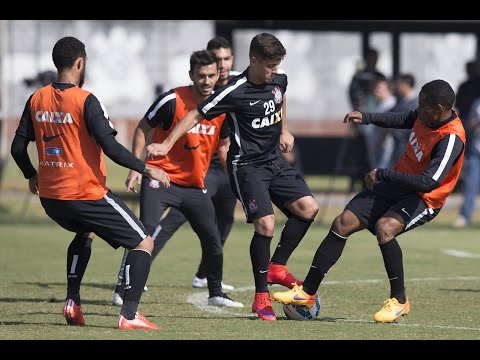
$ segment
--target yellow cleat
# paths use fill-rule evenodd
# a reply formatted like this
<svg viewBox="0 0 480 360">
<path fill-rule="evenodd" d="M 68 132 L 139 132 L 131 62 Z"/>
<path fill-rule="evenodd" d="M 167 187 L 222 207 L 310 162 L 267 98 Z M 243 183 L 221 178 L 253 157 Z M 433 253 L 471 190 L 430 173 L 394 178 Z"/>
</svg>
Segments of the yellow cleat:
<svg viewBox="0 0 480 360">
<path fill-rule="evenodd" d="M 401 316 L 406 316 L 410 311 L 410 307 L 409 300 L 410 299 L 406 298 L 406 304 L 400 304 L 396 298 L 390 298 L 385 301 L 383 308 L 374 315 L 373 318 L 375 322 L 386 323 L 390 323 L 394 321 Z"/>
<path fill-rule="evenodd" d="M 312 307 L 315 303 L 316 299 L 316 294 L 310 295 L 303 291 L 303 287 L 301 284 L 300 286 L 294 283 L 293 288 L 287 291 L 281 292 L 276 292 L 272 294 L 272 298 L 276 301 L 284 304 L 303 305 L 308 307 Z"/>
</svg>

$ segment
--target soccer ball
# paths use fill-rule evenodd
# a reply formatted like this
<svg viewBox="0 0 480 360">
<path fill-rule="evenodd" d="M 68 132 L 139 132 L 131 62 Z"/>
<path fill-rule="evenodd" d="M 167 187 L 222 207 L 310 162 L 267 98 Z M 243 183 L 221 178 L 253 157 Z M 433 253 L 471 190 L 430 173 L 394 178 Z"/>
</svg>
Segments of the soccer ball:
<svg viewBox="0 0 480 360">
<path fill-rule="evenodd" d="M 312 320 L 318 317 L 320 310 L 321 305 L 320 303 L 320 299 L 318 294 L 316 294 L 316 300 L 314 305 L 310 308 L 304 305 L 283 304 L 283 308 L 284 312 L 287 318 L 291 320 L 302 320 L 300 321 L 308 320 Z"/>
</svg>

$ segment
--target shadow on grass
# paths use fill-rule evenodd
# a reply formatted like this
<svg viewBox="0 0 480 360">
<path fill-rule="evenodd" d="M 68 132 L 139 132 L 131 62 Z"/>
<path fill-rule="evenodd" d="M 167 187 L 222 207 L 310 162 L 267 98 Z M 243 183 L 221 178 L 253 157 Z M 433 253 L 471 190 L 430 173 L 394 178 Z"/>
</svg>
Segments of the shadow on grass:
<svg viewBox="0 0 480 360">
<path fill-rule="evenodd" d="M 53 326 L 72 327 L 66 324 L 65 324 L 46 322 L 40 322 L 20 321 L 0 321 L 0 325 L 10 326 L 15 325 L 36 325 L 49 326 Z M 95 328 L 110 329 L 116 329 L 116 327 L 114 326 L 109 326 L 89 325 L 84 326 L 87 327 Z"/>
<path fill-rule="evenodd" d="M 66 288 L 67 284 L 66 282 L 15 282 L 14 284 L 20 285 L 24 284 L 25 285 L 32 285 L 43 288 L 48 288 L 60 286 Z M 95 288 L 112 290 L 112 292 L 115 288 L 115 283 L 96 283 L 86 282 L 81 284 L 82 288 L 85 287 L 90 287 Z"/>
</svg>

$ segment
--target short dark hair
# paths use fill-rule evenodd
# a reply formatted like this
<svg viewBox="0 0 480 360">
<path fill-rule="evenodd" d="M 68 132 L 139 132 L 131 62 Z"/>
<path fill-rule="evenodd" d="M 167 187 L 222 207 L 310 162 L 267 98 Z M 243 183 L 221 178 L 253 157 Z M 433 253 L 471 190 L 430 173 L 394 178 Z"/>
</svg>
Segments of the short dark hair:
<svg viewBox="0 0 480 360">
<path fill-rule="evenodd" d="M 230 49 L 232 48 L 231 43 L 225 38 L 221 36 L 217 36 L 217 37 L 212 38 L 207 44 L 206 50 L 210 51 L 221 48 Z"/>
<path fill-rule="evenodd" d="M 397 80 L 399 81 L 408 84 L 412 89 L 415 85 L 415 79 L 413 75 L 411 74 L 406 73 L 398 75 Z"/>
<path fill-rule="evenodd" d="M 81 41 L 74 37 L 64 37 L 57 41 L 53 49 L 52 54 L 52 58 L 55 66 L 58 70 L 62 70 L 67 68 L 71 68 L 76 60 L 80 57 L 86 59 L 86 54 L 85 45 Z"/>
<path fill-rule="evenodd" d="M 454 104 L 455 100 L 455 93 L 450 84 L 443 80 L 438 79 L 429 82 L 422 86 L 420 93 L 424 96 L 425 101 L 430 104 L 440 104 L 451 108 Z"/>
<path fill-rule="evenodd" d="M 282 60 L 286 54 L 286 50 L 282 44 L 274 35 L 267 33 L 262 33 L 256 35 L 252 40 L 250 46 L 249 56 L 259 56 L 264 59 L 273 60 Z"/>
<path fill-rule="evenodd" d="M 207 50 L 201 50 L 193 52 L 190 58 L 190 72 L 192 72 L 193 73 L 195 68 L 204 66 L 216 63 L 217 65 L 218 66 L 216 57 L 209 51 Z"/>
</svg>

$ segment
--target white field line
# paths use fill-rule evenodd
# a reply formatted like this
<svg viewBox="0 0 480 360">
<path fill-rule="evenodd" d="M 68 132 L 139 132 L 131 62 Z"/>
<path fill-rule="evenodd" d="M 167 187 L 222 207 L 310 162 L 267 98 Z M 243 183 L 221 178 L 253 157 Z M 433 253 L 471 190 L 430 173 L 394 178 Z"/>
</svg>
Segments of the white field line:
<svg viewBox="0 0 480 360">
<path fill-rule="evenodd" d="M 381 324 L 377 324 L 373 321 L 358 320 L 338 319 L 336 319 L 335 322 L 346 322 L 363 323 L 374 324 L 380 326 L 384 325 L 385 326 L 395 326 L 410 327 L 429 328 L 433 328 L 453 330 L 461 330 L 476 331 L 480 331 L 480 328 L 471 327 L 455 326 L 433 325 L 413 324 L 403 323 Z M 406 321 L 408 320 L 404 320 L 402 321 Z M 331 323 L 333 322 L 328 322 Z"/>
<path fill-rule="evenodd" d="M 480 258 L 480 254 L 477 254 L 461 250 L 455 249 L 443 249 L 442 252 L 448 255 L 456 257 L 465 258 Z"/>
<path fill-rule="evenodd" d="M 212 306 L 208 305 L 208 291 L 203 291 L 201 292 L 195 292 L 187 297 L 187 302 L 193 305 L 203 311 L 214 314 L 223 316 L 250 317 L 256 316 L 253 314 L 246 314 L 242 312 L 237 312 L 232 308 Z M 431 277 L 423 278 L 412 278 L 407 281 L 419 282 L 426 281 L 430 282 L 435 281 L 456 281 L 460 280 L 469 281 L 476 281 L 480 280 L 480 276 L 453 276 L 438 278 Z M 460 327 L 452 326 L 434 325 L 412 324 L 396 323 L 388 325 L 411 327 L 433 328 L 455 330 L 459 330 L 480 331 L 480 328 Z M 322 285 L 355 284 L 366 283 L 380 283 L 386 281 L 385 279 L 365 279 L 363 280 L 329 281 L 322 282 Z M 255 290 L 255 286 L 245 286 L 234 289 L 234 293 L 236 293 Z M 374 323 L 373 321 L 357 320 L 344 320 L 339 319 L 335 322 L 345 322 Z"/>
</svg>

